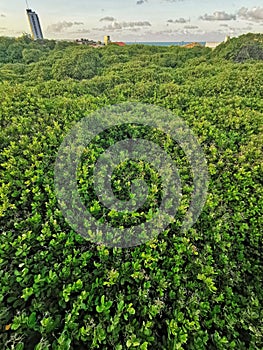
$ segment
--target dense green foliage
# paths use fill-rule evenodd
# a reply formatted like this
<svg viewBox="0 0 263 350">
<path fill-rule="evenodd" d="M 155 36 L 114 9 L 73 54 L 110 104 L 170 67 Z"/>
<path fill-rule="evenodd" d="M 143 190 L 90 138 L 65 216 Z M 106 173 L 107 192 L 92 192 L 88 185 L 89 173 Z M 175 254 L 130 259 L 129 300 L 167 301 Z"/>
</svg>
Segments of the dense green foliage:
<svg viewBox="0 0 263 350">
<path fill-rule="evenodd" d="M 230 40 L 225 43 L 223 43 L 216 48 L 214 52 L 215 56 L 233 60 L 237 62 L 243 62 L 249 60 L 263 60 L 263 39 L 261 34 L 253 34 L 249 33 L 238 38 L 234 38 Z"/>
<path fill-rule="evenodd" d="M 113 46 L 97 49 L 50 41 L 36 43 L 25 37 L 17 39 L 0 38 L 0 142 L 1 146 L 0 161 L 1 170 L 0 189 L 0 306 L 0 349 L 103 349 L 141 349 L 168 350 L 181 349 L 258 350 L 263 348 L 262 221 L 262 174 L 263 60 L 252 60 L 242 63 L 233 62 L 244 42 L 244 37 L 233 39 L 213 52 L 204 48 L 156 47 L 133 45 L 120 48 Z M 195 133 L 206 154 L 210 176 L 209 194 L 203 211 L 194 227 L 186 234 L 180 234 L 180 222 L 188 207 L 191 194 L 191 184 L 184 183 L 185 195 L 178 211 L 178 225 L 172 225 L 156 239 L 135 248 L 123 249 L 112 249 L 86 241 L 71 229 L 61 214 L 54 191 L 54 164 L 58 147 L 71 127 L 84 116 L 104 106 L 125 101 L 135 101 L 163 106 L 183 118 Z M 183 175 L 188 169 L 183 157 L 177 157 Z M 252 37 L 262 43 L 262 35 Z M 125 187 L 125 177 L 121 184 Z"/>
</svg>

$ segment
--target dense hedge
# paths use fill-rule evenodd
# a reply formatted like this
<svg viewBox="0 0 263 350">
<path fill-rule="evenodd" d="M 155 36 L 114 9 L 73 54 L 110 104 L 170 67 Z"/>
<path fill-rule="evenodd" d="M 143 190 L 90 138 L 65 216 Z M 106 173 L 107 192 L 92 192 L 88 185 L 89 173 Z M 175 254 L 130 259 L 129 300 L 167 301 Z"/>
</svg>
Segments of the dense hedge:
<svg viewBox="0 0 263 350">
<path fill-rule="evenodd" d="M 262 98 L 263 62 L 249 61 L 243 64 L 226 61 L 203 48 L 193 49 L 135 46 L 92 49 L 45 42 L 43 49 L 23 38 L 23 51 L 14 58 L 12 43 L 8 41 L 10 60 L 0 65 L 0 142 L 1 146 L 0 213 L 0 305 L 0 344 L 2 349 L 142 349 L 223 349 L 258 350 L 263 348 L 262 235 L 262 130 L 263 104 Z M 180 223 L 189 205 L 192 183 L 185 182 L 185 195 L 179 208 L 177 221 L 155 239 L 138 247 L 123 249 L 92 244 L 74 232 L 62 216 L 54 191 L 54 164 L 58 148 L 66 134 L 75 123 L 88 114 L 105 106 L 126 101 L 135 101 L 159 105 L 182 117 L 195 133 L 207 157 L 210 180 L 207 202 L 195 226 L 186 234 L 179 233 Z M 183 174 L 187 167 L 179 148 L 178 161 Z M 46 50 L 44 57 L 38 52 L 29 50 Z"/>
<path fill-rule="evenodd" d="M 220 44 L 215 50 L 214 53 L 215 56 L 220 57 L 238 62 L 244 62 L 248 60 L 263 60 L 263 41 L 262 34 L 256 34 L 248 33 L 237 38 L 233 38 L 225 43 Z"/>
</svg>

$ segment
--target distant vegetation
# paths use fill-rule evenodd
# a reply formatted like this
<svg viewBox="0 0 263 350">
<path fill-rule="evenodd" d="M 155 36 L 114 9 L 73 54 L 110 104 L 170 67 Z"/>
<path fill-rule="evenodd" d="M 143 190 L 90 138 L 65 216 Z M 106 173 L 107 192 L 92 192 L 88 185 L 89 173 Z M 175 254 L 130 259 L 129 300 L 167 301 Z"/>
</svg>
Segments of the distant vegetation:
<svg viewBox="0 0 263 350">
<path fill-rule="evenodd" d="M 241 36 L 237 38 L 234 38 L 220 45 L 215 49 L 214 54 L 217 57 L 219 57 L 232 60 L 236 62 L 244 62 L 250 60 L 263 60 L 263 34 L 247 34 Z"/>
<path fill-rule="evenodd" d="M 51 41 L 33 42 L 27 35 L 17 39 L 0 37 L 0 227 L 0 348 L 8 350 L 89 349 L 112 350 L 203 350 L 261 350 L 263 346 L 263 314 L 262 197 L 263 62 L 262 57 L 263 35 L 248 34 L 222 44 L 213 51 L 203 47 L 186 48 L 134 45 L 93 48 L 72 43 Z M 167 108 L 184 119 L 196 135 L 206 155 L 210 177 L 209 194 L 203 211 L 194 227 L 186 234 L 180 233 L 180 225 L 189 205 L 192 189 L 192 176 L 183 153 L 170 148 L 182 176 L 183 194 L 175 223 L 154 240 L 135 248 L 113 249 L 91 243 L 74 232 L 61 214 L 54 191 L 54 164 L 58 148 L 66 134 L 77 121 L 102 107 L 126 101 L 147 103 Z M 80 191 L 86 195 L 85 200 L 100 212 L 101 205 L 97 198 L 91 197 L 82 181 Z M 121 183 L 127 188 L 123 174 L 120 170 L 116 174 L 115 189 L 126 195 L 116 184 Z M 151 214 L 151 202 L 145 212 L 133 214 L 138 219 Z M 94 157 L 100 152 L 94 145 Z"/>
</svg>

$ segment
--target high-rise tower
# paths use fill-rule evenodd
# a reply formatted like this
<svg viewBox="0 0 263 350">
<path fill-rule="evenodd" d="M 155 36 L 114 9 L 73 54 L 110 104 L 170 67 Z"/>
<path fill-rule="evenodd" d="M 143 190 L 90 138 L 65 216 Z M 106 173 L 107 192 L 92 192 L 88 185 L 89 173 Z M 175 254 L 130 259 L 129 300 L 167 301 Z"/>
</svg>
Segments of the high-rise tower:
<svg viewBox="0 0 263 350">
<path fill-rule="evenodd" d="M 28 9 L 26 10 L 27 14 L 31 29 L 32 35 L 34 39 L 35 40 L 39 39 L 43 39 L 43 36 L 39 19 L 38 15 L 30 9 Z"/>
</svg>

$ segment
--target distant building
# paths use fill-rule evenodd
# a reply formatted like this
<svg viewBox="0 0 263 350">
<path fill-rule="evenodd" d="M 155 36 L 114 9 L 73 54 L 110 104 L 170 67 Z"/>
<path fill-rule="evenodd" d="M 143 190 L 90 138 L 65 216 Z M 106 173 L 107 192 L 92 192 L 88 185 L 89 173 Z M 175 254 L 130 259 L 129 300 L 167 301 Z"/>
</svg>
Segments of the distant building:
<svg viewBox="0 0 263 350">
<path fill-rule="evenodd" d="M 43 36 L 39 19 L 38 15 L 30 9 L 28 9 L 26 10 L 27 14 L 31 29 L 32 35 L 32 36 L 34 40 L 43 39 Z"/>
<path fill-rule="evenodd" d="M 112 42 L 110 38 L 110 36 L 104 36 L 104 45 L 113 44 L 120 46 L 124 46 L 127 45 L 123 42 Z"/>
<path fill-rule="evenodd" d="M 80 38 L 82 39 L 77 39 L 76 42 L 78 45 L 87 45 L 89 46 L 98 48 L 99 47 L 103 47 L 104 45 L 100 42 L 102 41 L 95 42 L 97 41 L 86 39 Z"/>
<path fill-rule="evenodd" d="M 95 45 L 98 43 L 93 40 L 86 39 L 80 38 L 82 39 L 77 39 L 76 42 L 77 44 L 82 45 Z"/>
<path fill-rule="evenodd" d="M 111 43 L 122 47 L 126 45 L 124 42 L 113 42 Z"/>
<path fill-rule="evenodd" d="M 104 44 L 107 45 L 111 42 L 110 40 L 110 36 L 104 36 Z"/>
<path fill-rule="evenodd" d="M 210 49 L 215 49 L 217 46 L 221 44 L 221 42 L 206 42 L 205 47 L 212 48 Z"/>
<path fill-rule="evenodd" d="M 199 43 L 197 42 L 194 42 L 187 44 L 182 47 L 187 48 L 192 48 L 197 47 L 201 47 L 203 46 Z"/>
</svg>

